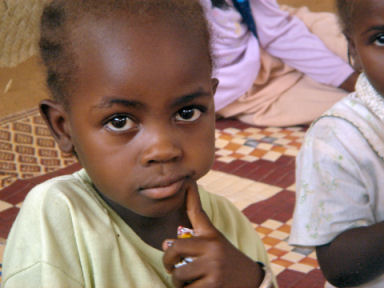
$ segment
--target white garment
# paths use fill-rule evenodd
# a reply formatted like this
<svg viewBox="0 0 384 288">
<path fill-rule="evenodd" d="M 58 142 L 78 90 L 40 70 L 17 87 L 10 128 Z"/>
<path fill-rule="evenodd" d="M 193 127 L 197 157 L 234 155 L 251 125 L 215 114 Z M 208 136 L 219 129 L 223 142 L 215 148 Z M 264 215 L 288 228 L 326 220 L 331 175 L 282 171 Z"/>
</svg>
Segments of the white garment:
<svg viewBox="0 0 384 288">
<path fill-rule="evenodd" d="M 276 0 L 249 0 L 257 29 L 258 39 L 253 35 L 242 21 L 241 15 L 234 7 L 231 1 L 227 1 L 229 8 L 225 9 L 213 8 L 210 0 L 199 0 L 205 9 L 206 15 L 212 31 L 213 56 L 215 63 L 213 75 L 219 79 L 219 84 L 215 96 L 215 107 L 217 111 L 233 102 L 248 91 L 257 77 L 260 67 L 260 47 L 264 48 L 268 53 L 310 77 L 317 82 L 337 87 L 353 72 L 351 67 L 327 48 L 319 38 L 310 32 L 302 21 L 279 8 Z"/>
<path fill-rule="evenodd" d="M 291 245 L 308 246 L 317 246 L 329 243 L 342 232 L 355 227 L 368 226 L 384 220 L 384 120 L 382 115 L 374 111 L 384 111 L 384 103 L 381 97 L 369 83 L 364 74 L 359 77 L 356 87 L 356 93 L 351 94 L 336 104 L 318 120 L 313 125 L 308 132 L 300 152 L 297 158 L 296 183 L 296 202 L 291 233 L 289 241 Z M 369 288 L 384 288 L 384 275 L 360 287 Z"/>
</svg>

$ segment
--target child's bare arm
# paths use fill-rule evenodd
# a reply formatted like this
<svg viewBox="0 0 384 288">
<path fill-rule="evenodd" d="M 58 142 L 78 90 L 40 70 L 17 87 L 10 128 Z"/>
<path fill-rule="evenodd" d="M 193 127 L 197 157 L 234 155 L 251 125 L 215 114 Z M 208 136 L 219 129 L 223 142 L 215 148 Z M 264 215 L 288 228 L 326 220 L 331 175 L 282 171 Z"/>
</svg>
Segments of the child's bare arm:
<svg viewBox="0 0 384 288">
<path fill-rule="evenodd" d="M 367 227 L 355 228 L 342 233 L 329 244 L 317 247 L 316 250 L 320 266 L 325 276 L 330 283 L 338 287 L 347 287 L 360 285 L 367 282 L 384 273 L 384 222 Z"/>
<path fill-rule="evenodd" d="M 188 192 L 187 201 L 187 212 L 195 233 L 195 237 L 188 239 L 182 239 L 172 240 L 172 246 L 168 248 L 164 244 L 165 252 L 163 260 L 166 269 L 172 273 L 173 280 L 176 287 L 182 287 L 189 282 L 188 287 L 259 287 L 264 277 L 264 273 L 260 265 L 245 255 L 230 243 L 212 224 L 205 213 L 202 209 L 196 184 L 194 182 Z M 193 262 L 178 268 L 174 268 L 174 265 L 180 262 L 183 257 L 193 257 Z"/>
</svg>

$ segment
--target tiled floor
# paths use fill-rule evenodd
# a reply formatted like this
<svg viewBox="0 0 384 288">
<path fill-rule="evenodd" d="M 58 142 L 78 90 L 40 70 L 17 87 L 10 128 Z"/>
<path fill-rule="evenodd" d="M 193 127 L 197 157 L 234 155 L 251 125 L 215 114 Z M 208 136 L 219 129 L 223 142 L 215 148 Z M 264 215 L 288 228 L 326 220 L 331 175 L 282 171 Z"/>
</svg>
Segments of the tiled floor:
<svg viewBox="0 0 384 288">
<path fill-rule="evenodd" d="M 198 182 L 208 190 L 227 197 L 249 218 L 262 238 L 271 260 L 273 270 L 277 276 L 281 288 L 312 288 L 323 287 L 324 280 L 319 270 L 314 252 L 296 249 L 287 244 L 295 198 L 295 183 L 294 174 L 295 160 L 306 129 L 302 127 L 288 128 L 262 128 L 252 127 L 234 120 L 221 120 L 217 122 L 216 137 L 216 160 L 211 171 Z M 78 168 L 77 164 L 71 165 L 76 161 L 71 156 L 61 154 L 52 140 L 36 111 L 31 111 L 24 115 L 0 121 L 0 190 L 0 219 L 0 256 L 11 225 L 15 218 L 26 194 L 32 186 L 48 177 L 47 172 L 56 171 L 67 173 Z M 33 178 L 40 175 L 46 175 L 39 178 Z"/>
</svg>

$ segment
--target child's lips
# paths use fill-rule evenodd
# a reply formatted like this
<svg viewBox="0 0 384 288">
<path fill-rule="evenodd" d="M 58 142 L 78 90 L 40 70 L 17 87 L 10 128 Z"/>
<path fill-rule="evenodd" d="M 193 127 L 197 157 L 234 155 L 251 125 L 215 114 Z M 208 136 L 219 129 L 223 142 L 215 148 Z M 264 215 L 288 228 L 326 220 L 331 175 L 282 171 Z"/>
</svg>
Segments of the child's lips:
<svg viewBox="0 0 384 288">
<path fill-rule="evenodd" d="M 152 199 L 157 200 L 158 200 L 170 197 L 178 193 L 178 192 L 182 187 L 184 183 L 185 178 L 183 178 L 173 182 L 165 185 L 161 185 L 147 188 L 144 188 L 140 189 L 140 193 L 145 196 Z"/>
</svg>

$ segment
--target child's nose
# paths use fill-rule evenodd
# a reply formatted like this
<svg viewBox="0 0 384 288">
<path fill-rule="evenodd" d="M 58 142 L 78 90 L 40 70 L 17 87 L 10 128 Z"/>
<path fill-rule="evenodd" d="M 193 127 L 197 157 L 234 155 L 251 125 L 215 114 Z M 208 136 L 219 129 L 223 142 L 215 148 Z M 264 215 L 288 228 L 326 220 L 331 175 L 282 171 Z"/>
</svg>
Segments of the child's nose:
<svg viewBox="0 0 384 288">
<path fill-rule="evenodd" d="M 153 163 L 161 163 L 174 162 L 179 160 L 182 156 L 182 150 L 178 143 L 174 134 L 171 130 L 167 131 L 161 130 L 163 131 L 157 131 L 157 133 L 148 133 L 150 136 L 145 138 L 149 139 L 143 146 L 143 150 L 141 159 L 142 165 L 149 165 Z"/>
</svg>

